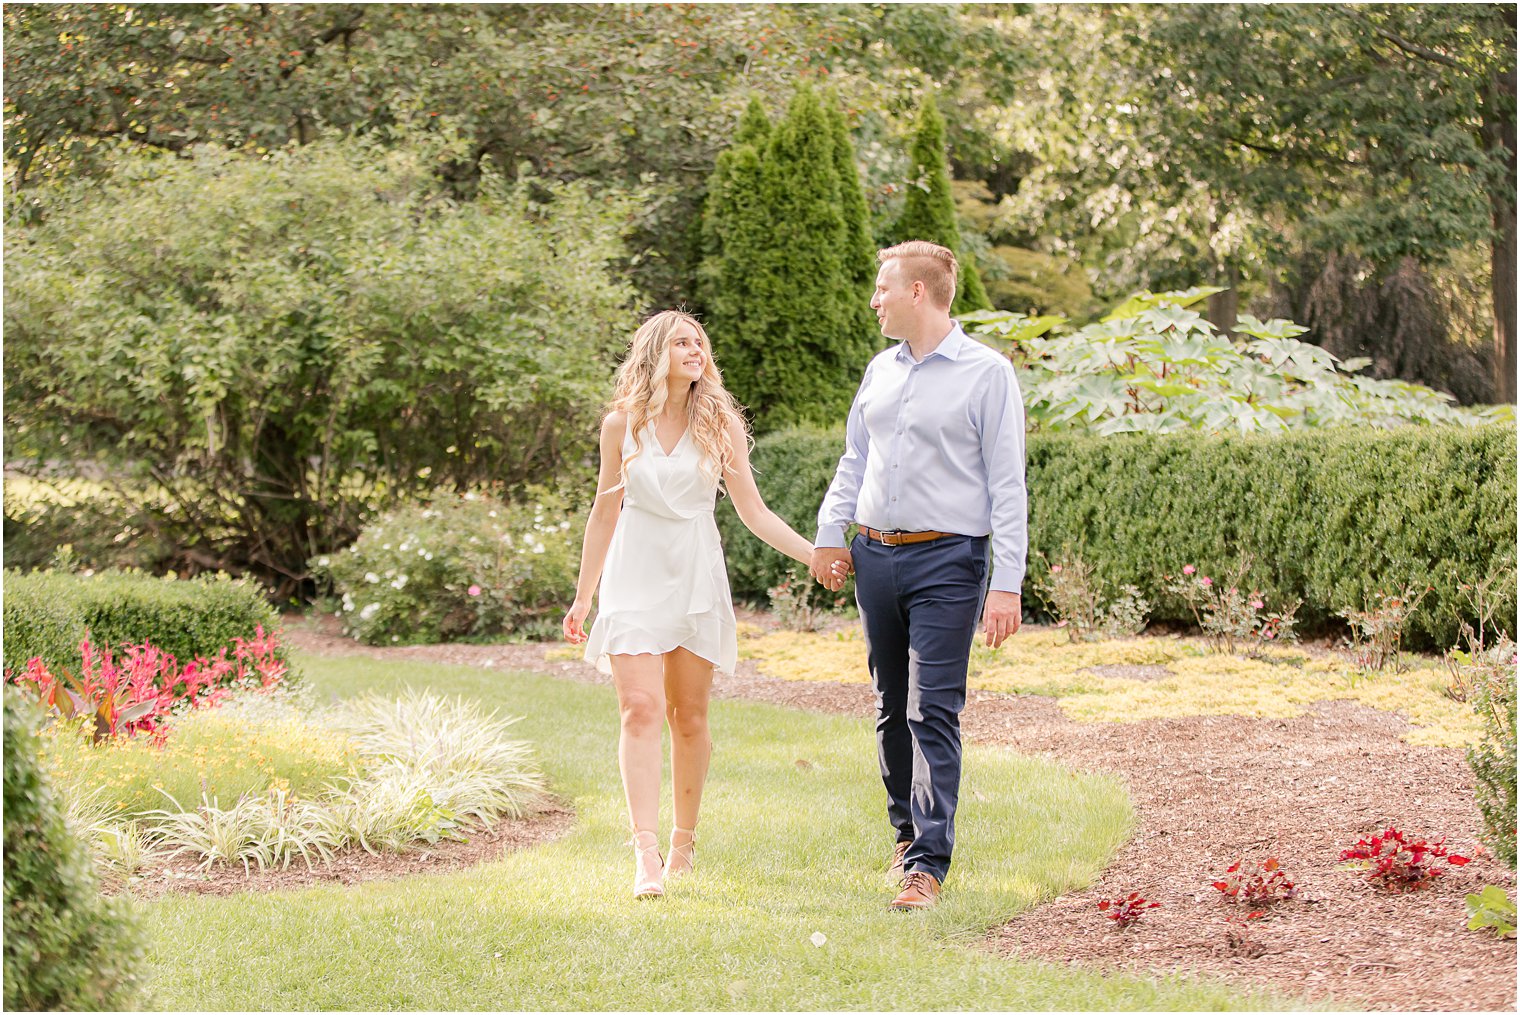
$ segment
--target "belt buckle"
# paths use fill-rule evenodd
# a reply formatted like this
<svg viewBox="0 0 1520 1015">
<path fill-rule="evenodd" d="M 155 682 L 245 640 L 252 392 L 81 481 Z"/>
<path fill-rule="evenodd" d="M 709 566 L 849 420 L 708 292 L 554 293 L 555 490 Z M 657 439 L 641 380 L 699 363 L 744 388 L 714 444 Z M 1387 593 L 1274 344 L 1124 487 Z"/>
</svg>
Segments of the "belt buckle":
<svg viewBox="0 0 1520 1015">
<path fill-rule="evenodd" d="M 896 530 L 880 530 L 882 544 L 888 546 L 897 546 L 904 545 L 899 541 L 903 530 L 898 529 Z"/>
</svg>

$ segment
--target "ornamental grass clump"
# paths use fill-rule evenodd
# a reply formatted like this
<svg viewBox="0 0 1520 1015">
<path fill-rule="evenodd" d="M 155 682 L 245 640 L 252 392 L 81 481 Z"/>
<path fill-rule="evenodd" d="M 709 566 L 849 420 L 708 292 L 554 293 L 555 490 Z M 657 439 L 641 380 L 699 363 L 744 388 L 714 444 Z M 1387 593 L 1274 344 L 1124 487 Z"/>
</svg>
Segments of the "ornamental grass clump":
<svg viewBox="0 0 1520 1015">
<path fill-rule="evenodd" d="M 502 718 L 462 698 L 449 699 L 424 691 L 409 690 L 399 700 L 370 695 L 348 702 L 332 716 L 332 724 L 348 736 L 366 761 L 363 782 L 400 794 L 406 786 L 425 785 L 433 804 L 457 816 L 487 823 L 503 815 L 520 817 L 541 795 L 544 784 L 531 744 L 508 738 L 508 731 L 521 717 Z"/>
</svg>

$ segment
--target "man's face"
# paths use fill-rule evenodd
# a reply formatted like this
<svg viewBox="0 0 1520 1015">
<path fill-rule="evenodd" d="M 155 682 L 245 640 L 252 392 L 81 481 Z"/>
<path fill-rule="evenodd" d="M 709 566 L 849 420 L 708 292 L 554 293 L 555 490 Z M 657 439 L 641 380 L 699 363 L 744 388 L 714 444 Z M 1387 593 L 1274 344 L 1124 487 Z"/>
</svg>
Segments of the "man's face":
<svg viewBox="0 0 1520 1015">
<path fill-rule="evenodd" d="M 883 334 L 888 338 L 901 339 L 906 337 L 906 326 L 914 314 L 916 303 L 912 284 L 904 284 L 898 260 L 884 262 L 880 267 L 870 305 L 875 312 Z"/>
</svg>

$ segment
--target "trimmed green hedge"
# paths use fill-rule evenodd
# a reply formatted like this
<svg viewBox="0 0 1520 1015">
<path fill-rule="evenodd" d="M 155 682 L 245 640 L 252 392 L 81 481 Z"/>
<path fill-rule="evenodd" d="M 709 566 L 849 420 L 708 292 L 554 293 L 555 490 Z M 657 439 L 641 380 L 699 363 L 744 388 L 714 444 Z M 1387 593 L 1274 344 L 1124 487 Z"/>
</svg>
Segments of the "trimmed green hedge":
<svg viewBox="0 0 1520 1015">
<path fill-rule="evenodd" d="M 279 617 L 257 584 L 216 575 L 175 581 L 132 572 L 101 572 L 88 577 L 64 572 L 4 572 L 4 668 L 17 669 L 37 655 L 49 664 L 77 670 L 80 664 L 79 644 L 88 630 L 93 642 L 117 645 L 147 641 L 187 663 L 197 656 L 213 656 L 224 647 L 231 648 L 234 638 L 253 638 L 257 624 L 269 631 L 278 627 Z"/>
<path fill-rule="evenodd" d="M 139 929 L 127 899 L 101 896 L 87 848 L 65 821 L 64 803 L 43 775 L 38 764 L 39 742 L 33 727 L 43 719 L 35 707 L 9 692 L 4 695 L 4 1006 L 9 1011 L 76 1011 L 132 1009 L 136 1004 L 143 953 Z"/>
<path fill-rule="evenodd" d="M 1251 580 L 1273 603 L 1300 598 L 1300 631 L 1340 630 L 1339 609 L 1362 605 L 1369 592 L 1411 584 L 1434 586 L 1410 621 L 1406 645 L 1437 650 L 1455 643 L 1460 622 L 1458 584 L 1512 570 L 1516 564 L 1516 429 L 1512 423 L 1475 427 L 1352 428 L 1254 436 L 1031 434 L 1028 453 L 1031 570 L 1069 546 L 1111 584 L 1134 583 L 1156 605 L 1152 619 L 1186 621 L 1192 616 L 1161 593 L 1162 576 L 1191 563 L 1207 573 L 1225 573 L 1245 555 L 1252 557 Z M 761 439 L 752 455 L 767 504 L 803 534 L 813 535 L 817 509 L 843 448 L 842 431 L 791 430 Z M 757 601 L 787 572 L 787 561 L 743 531 L 730 507 L 719 512 L 735 595 Z M 1513 585 L 1499 611 L 1514 634 L 1515 600 Z M 1031 609 L 1044 608 L 1031 581 L 1024 585 Z"/>
</svg>

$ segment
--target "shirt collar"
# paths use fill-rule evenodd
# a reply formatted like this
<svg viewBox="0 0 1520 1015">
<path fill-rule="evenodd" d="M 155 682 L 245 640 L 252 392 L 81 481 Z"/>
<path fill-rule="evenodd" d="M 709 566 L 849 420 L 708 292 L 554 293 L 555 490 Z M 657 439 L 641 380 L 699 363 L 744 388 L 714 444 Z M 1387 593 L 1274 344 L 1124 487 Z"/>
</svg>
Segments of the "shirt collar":
<svg viewBox="0 0 1520 1015">
<path fill-rule="evenodd" d="M 969 339 L 958 321 L 952 321 L 952 327 L 949 333 L 925 359 L 938 355 L 952 361 L 958 360 Z M 896 354 L 899 360 L 911 364 L 915 362 L 906 341 L 901 341 Z"/>
</svg>

